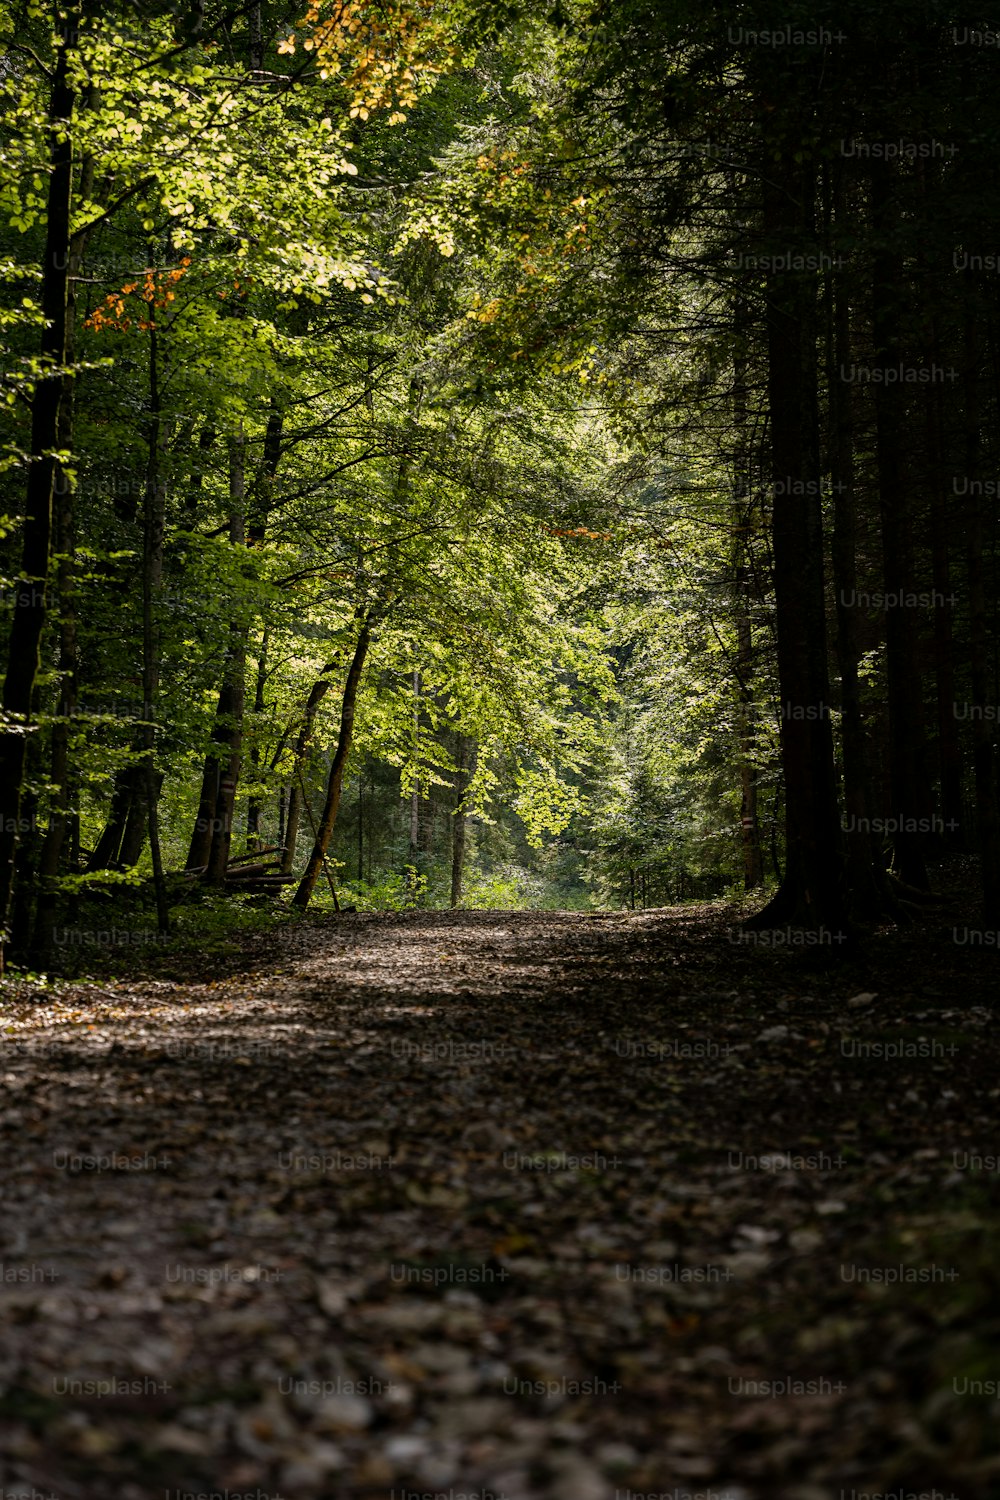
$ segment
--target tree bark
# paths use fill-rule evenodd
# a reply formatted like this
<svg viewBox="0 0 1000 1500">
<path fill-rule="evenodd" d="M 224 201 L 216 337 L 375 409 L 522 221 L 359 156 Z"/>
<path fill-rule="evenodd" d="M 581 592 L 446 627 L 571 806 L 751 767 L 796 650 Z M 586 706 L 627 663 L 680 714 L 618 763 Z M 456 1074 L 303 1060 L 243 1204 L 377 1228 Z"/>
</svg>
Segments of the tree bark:
<svg viewBox="0 0 1000 1500">
<path fill-rule="evenodd" d="M 198 807 L 185 866 L 188 870 L 207 869 L 206 878 L 212 880 L 211 866 L 227 836 L 231 846 L 232 811 L 239 771 L 237 764 L 235 779 L 221 763 L 233 761 L 234 734 L 239 724 L 241 756 L 247 627 L 234 624 L 208 752 L 205 759 Z M 257 477 L 249 523 L 246 516 L 245 477 L 245 441 L 241 424 L 239 434 L 229 442 L 230 485 L 230 541 L 238 532 L 240 544 L 256 545 L 264 540 L 275 474 L 281 455 L 282 415 L 276 407 L 270 413 L 266 427 L 262 460 Z M 214 430 L 205 427 L 201 446 L 208 447 L 214 439 Z M 233 489 L 238 469 L 239 496 L 237 505 Z M 239 522 L 235 533 L 233 516 L 238 508 Z"/>
<path fill-rule="evenodd" d="M 59 602 L 59 666 L 60 682 L 57 715 L 51 734 L 51 796 L 48 825 L 38 861 L 38 894 L 31 948 L 31 966 L 44 971 L 51 961 L 58 896 L 57 880 L 65 858 L 66 842 L 72 828 L 70 738 L 78 700 L 78 653 L 76 605 L 74 579 L 75 519 L 75 480 L 62 464 L 57 465 L 54 482 L 53 539 L 57 559 L 56 589 Z M 66 362 L 69 366 L 74 354 L 76 289 L 88 237 L 86 230 L 71 237 L 67 283 L 66 322 Z M 72 449 L 75 377 L 67 368 L 59 419 L 59 446 L 63 451 Z M 89 157 L 81 168 L 81 196 L 88 198 L 92 190 L 93 162 Z"/>
<path fill-rule="evenodd" d="M 984 561 L 985 521 L 983 500 L 974 482 L 981 474 L 981 414 L 978 391 L 980 357 L 976 307 L 973 301 L 967 309 L 964 342 L 966 406 L 966 470 L 969 490 L 965 512 L 966 562 L 970 617 L 970 682 L 972 693 L 972 752 L 982 899 L 981 919 L 984 930 L 994 931 L 1000 928 L 1000 806 L 998 802 L 994 744 L 996 729 L 986 716 L 997 711 L 996 701 L 990 704 L 988 663 L 991 646 L 988 622 Z"/>
<path fill-rule="evenodd" d="M 67 12 L 60 24 L 62 44 L 58 49 L 47 113 L 49 168 L 46 213 L 46 239 L 42 283 L 42 305 L 45 321 L 41 342 L 42 370 L 31 399 L 31 435 L 20 577 L 17 581 L 2 700 L 6 723 L 0 734 L 0 975 L 10 913 L 26 751 L 42 634 L 46 616 L 46 589 L 50 552 L 53 496 L 66 383 L 64 376 L 68 331 L 67 302 L 70 259 L 73 156 L 71 125 L 77 95 L 69 81 L 70 54 L 77 47 L 78 7 Z"/>
<path fill-rule="evenodd" d="M 330 771 L 324 808 L 317 830 L 312 851 L 292 903 L 303 910 L 307 907 L 324 861 L 339 811 L 344 773 L 352 743 L 358 692 L 371 639 L 371 617 L 367 615 L 363 618 L 356 647 L 344 687 L 339 738 Z"/>
<path fill-rule="evenodd" d="M 733 576 L 737 631 L 736 685 L 741 797 L 741 842 L 745 891 L 751 891 L 763 885 L 763 861 L 758 812 L 755 722 L 756 718 L 752 681 L 754 669 L 754 658 L 750 609 L 752 573 L 747 561 L 753 512 L 751 456 L 749 450 L 746 334 L 747 312 L 745 297 L 737 293 L 734 315 L 736 346 L 734 361 L 733 417 L 735 445 L 733 514 L 734 523 Z"/>
<path fill-rule="evenodd" d="M 452 848 L 450 904 L 453 909 L 460 905 L 462 897 L 467 836 L 467 816 L 468 794 L 474 775 L 477 755 L 475 743 L 464 736 L 458 734 L 458 765 L 456 779 L 456 798 L 452 824 Z"/>
<path fill-rule="evenodd" d="M 844 841 L 850 909 L 858 919 L 871 920 L 894 903 L 888 891 L 872 832 L 870 776 L 859 672 L 861 649 L 855 600 L 857 587 L 857 520 L 852 389 L 839 374 L 850 361 L 850 299 L 843 271 L 828 274 L 826 294 L 826 332 L 829 417 L 829 463 L 833 496 L 832 568 L 835 599 L 835 651 L 840 684 L 844 806 L 846 826 Z M 842 164 L 837 162 L 827 209 L 833 213 L 838 231 L 848 218 Z M 837 248 L 827 230 L 827 248 L 833 258 Z"/>
<path fill-rule="evenodd" d="M 162 778 L 156 770 L 156 733 L 155 718 L 159 693 L 161 646 L 160 612 L 162 588 L 166 506 L 166 481 L 161 464 L 166 435 L 162 416 L 159 371 L 159 338 L 155 323 L 151 319 L 150 338 L 150 411 L 148 437 L 148 459 L 144 498 L 143 615 L 143 690 L 145 723 L 141 731 L 143 756 L 139 773 L 146 813 L 159 932 L 165 936 L 169 930 L 168 906 L 159 833 L 158 805 Z"/>
<path fill-rule="evenodd" d="M 242 757 L 247 635 L 247 629 L 240 621 L 232 625 L 226 679 L 226 686 L 230 711 L 222 728 L 221 746 L 224 752 L 211 836 L 211 843 L 205 878 L 207 883 L 220 885 L 224 883 L 231 849 L 234 807 Z M 245 541 L 245 442 L 242 425 L 229 441 L 230 510 L 229 539 L 231 546 L 243 548 Z"/>
<path fill-rule="evenodd" d="M 904 273 L 903 258 L 893 242 L 897 234 L 897 212 L 891 188 L 891 167 L 881 162 L 872 165 L 873 222 L 877 240 L 873 295 L 873 326 L 876 368 L 885 376 L 894 371 L 895 381 L 884 378 L 875 385 L 876 441 L 884 589 L 889 599 L 914 593 L 913 515 L 904 463 L 905 397 L 897 376 L 904 357 L 899 330 L 899 307 Z M 917 639 L 912 612 L 901 606 L 885 609 L 886 677 L 889 730 L 891 816 L 898 831 L 893 835 L 894 872 L 904 884 L 917 889 L 929 889 L 925 858 L 926 836 L 913 828 L 918 820 L 929 818 L 933 806 L 926 778 L 922 686 L 916 655 Z"/>
<path fill-rule="evenodd" d="M 267 676 L 267 657 L 269 641 L 269 631 L 265 628 L 258 657 L 255 688 L 254 711 L 258 726 L 265 710 L 264 690 Z M 262 809 L 262 797 L 255 791 L 248 800 L 246 842 L 248 851 L 252 850 L 256 844 L 260 842 L 260 820 Z M 250 752 L 250 760 L 253 767 L 255 777 L 259 772 L 261 756 L 256 734 Z"/>
<path fill-rule="evenodd" d="M 301 820 L 302 798 L 300 783 L 304 776 L 306 752 L 313 733 L 315 717 L 320 704 L 331 686 L 329 678 L 324 675 L 314 683 L 307 700 L 295 747 L 289 792 L 285 813 L 283 846 L 284 850 L 280 866 L 281 873 L 288 874 L 292 870 Z M 336 664 L 332 662 L 323 669 L 324 674 L 331 672 Z"/>
<path fill-rule="evenodd" d="M 764 929 L 782 923 L 829 931 L 831 941 L 844 941 L 846 927 L 827 662 L 815 346 L 815 294 L 809 279 L 792 272 L 770 270 L 767 277 L 768 394 L 772 458 L 774 576 L 780 704 L 780 741 L 785 793 L 785 872 L 777 894 L 747 926 Z M 765 174 L 763 201 L 765 235 L 768 248 L 786 250 L 811 241 L 815 172 L 788 148 Z"/>
</svg>

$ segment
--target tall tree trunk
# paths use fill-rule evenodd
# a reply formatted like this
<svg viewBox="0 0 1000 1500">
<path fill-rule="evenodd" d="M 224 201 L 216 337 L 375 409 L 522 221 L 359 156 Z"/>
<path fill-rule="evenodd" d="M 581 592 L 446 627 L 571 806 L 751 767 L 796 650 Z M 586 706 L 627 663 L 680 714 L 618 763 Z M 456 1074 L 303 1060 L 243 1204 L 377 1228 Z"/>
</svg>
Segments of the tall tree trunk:
<svg viewBox="0 0 1000 1500">
<path fill-rule="evenodd" d="M 242 738 L 243 695 L 245 691 L 245 659 L 248 629 L 234 624 L 208 752 L 205 759 L 198 807 L 186 861 L 187 870 L 208 869 L 226 837 L 227 802 L 230 844 L 235 781 L 223 768 L 223 763 L 232 759 L 234 731 L 238 720 Z M 230 484 L 230 539 L 233 535 L 234 502 L 233 495 L 234 474 L 238 468 L 240 544 L 256 545 L 264 540 L 272 498 L 273 482 L 281 454 L 282 416 L 274 403 L 266 426 L 262 461 L 258 472 L 248 521 L 245 491 L 245 441 L 242 430 L 229 444 Z M 202 447 L 210 446 L 215 432 L 207 426 L 202 435 Z"/>
<path fill-rule="evenodd" d="M 230 709 L 221 744 L 224 750 L 206 878 L 209 883 L 220 885 L 224 883 L 231 850 L 234 807 L 242 756 L 247 634 L 247 628 L 241 621 L 235 621 L 231 628 L 229 655 L 226 674 Z M 229 439 L 230 510 L 229 539 L 231 546 L 242 548 L 245 543 L 245 442 L 241 423 L 239 430 Z"/>
<path fill-rule="evenodd" d="M 212 836 L 219 794 L 219 785 L 221 773 L 220 752 L 226 742 L 231 711 L 228 676 L 220 690 L 210 743 L 204 765 L 198 806 L 185 865 L 186 870 L 201 870 L 207 868 L 212 844 Z"/>
<path fill-rule="evenodd" d="M 846 831 L 844 840 L 850 909 L 860 919 L 874 919 L 891 902 L 881 863 L 876 863 L 876 848 L 872 831 L 870 777 L 862 707 L 859 667 L 861 656 L 856 600 L 857 578 L 857 523 L 852 388 L 839 374 L 850 362 L 850 297 L 843 270 L 829 271 L 826 284 L 826 345 L 829 428 L 828 442 L 834 517 L 831 555 L 835 601 L 835 653 L 840 682 L 841 736 Z M 827 248 L 833 258 L 839 245 L 839 233 L 848 219 L 842 161 L 832 164 L 833 179 L 827 201 L 827 216 L 835 215 L 837 240 L 827 231 Z"/>
<path fill-rule="evenodd" d="M 420 810 L 420 788 L 419 775 L 415 775 L 410 800 L 409 839 L 409 852 L 411 860 L 415 860 L 419 852 Z M 421 675 L 419 670 L 414 670 L 412 676 L 412 688 L 414 701 L 413 716 L 414 756 L 418 753 L 420 722 Z"/>
<path fill-rule="evenodd" d="M 284 822 L 283 853 L 280 866 L 281 873 L 288 874 L 292 870 L 301 820 L 302 802 L 301 782 L 304 778 L 306 752 L 312 736 L 316 713 L 331 684 L 327 674 L 334 670 L 336 663 L 331 661 L 323 670 L 323 675 L 313 685 L 306 703 L 295 746 L 288 799 Z"/>
<path fill-rule="evenodd" d="M 70 260 L 73 163 L 72 118 L 77 95 L 69 81 L 70 54 L 76 49 L 79 7 L 72 8 L 60 22 L 62 45 L 58 48 L 47 114 L 49 162 L 46 214 L 46 239 L 42 281 L 42 308 L 45 320 L 41 341 L 42 371 L 31 399 L 31 435 L 20 577 L 17 581 L 2 700 L 7 726 L 0 734 L 0 975 L 10 913 L 16 846 L 20 821 L 26 745 L 46 611 L 46 588 L 50 554 L 52 505 L 66 383 L 64 376 L 68 336 L 67 297 Z"/>
<path fill-rule="evenodd" d="M 458 762 L 455 787 L 456 797 L 452 825 L 452 847 L 450 904 L 453 909 L 460 905 L 462 896 L 467 837 L 467 820 L 468 794 L 475 772 L 477 753 L 475 742 L 460 734 L 457 736 Z"/>
<path fill-rule="evenodd" d="M 899 307 L 904 278 L 903 255 L 894 247 L 898 232 L 898 211 L 892 190 L 891 167 L 878 161 L 872 169 L 873 221 L 877 242 L 874 271 L 873 306 L 875 368 L 883 374 L 875 389 L 877 467 L 879 486 L 884 591 L 890 600 L 914 593 L 913 516 L 904 464 L 905 400 L 899 374 L 904 359 L 899 329 Z M 894 872 L 904 884 L 917 889 L 928 889 L 925 855 L 926 836 L 915 829 L 931 814 L 932 805 L 926 777 L 921 678 L 917 663 L 917 638 L 912 610 L 890 606 L 885 611 L 887 705 L 889 714 L 891 811 L 894 827 Z"/>
<path fill-rule="evenodd" d="M 32 943 L 32 966 L 44 971 L 51 961 L 58 896 L 57 880 L 64 861 L 67 837 L 71 833 L 73 817 L 69 744 L 78 698 L 78 662 L 74 556 L 75 542 L 75 478 L 62 464 L 57 465 L 54 484 L 53 539 L 57 562 L 56 587 L 59 603 L 59 664 L 60 684 L 57 717 L 51 735 L 51 795 L 48 825 L 38 862 L 38 894 Z M 74 357 L 76 289 L 88 237 L 87 231 L 72 236 L 67 281 L 66 326 L 66 366 Z M 59 417 L 59 449 L 70 450 L 73 440 L 74 377 L 68 368 Z M 92 192 L 93 159 L 86 158 L 81 169 L 80 197 L 88 198 Z"/>
<path fill-rule="evenodd" d="M 325 804 L 309 859 L 292 903 L 303 909 L 307 907 L 323 864 L 339 811 L 344 773 L 352 743 L 358 692 L 371 639 L 372 620 L 370 615 L 365 615 L 362 621 L 357 644 L 344 687 L 339 738 L 330 769 Z"/>
<path fill-rule="evenodd" d="M 780 735 L 785 794 L 786 861 L 782 883 L 773 900 L 747 925 L 761 929 L 785 922 L 810 928 L 827 928 L 840 941 L 844 934 L 845 918 L 827 661 L 816 381 L 815 292 L 809 277 L 773 269 L 767 276 L 768 389 L 773 483 L 773 538 L 778 667 L 781 705 Z M 763 191 L 765 239 L 769 249 L 786 251 L 813 243 L 814 173 L 811 165 L 796 160 L 787 142 L 781 158 L 766 170 Z"/>
<path fill-rule="evenodd" d="M 750 609 L 753 575 L 747 559 L 753 513 L 751 454 L 749 450 L 746 334 L 748 317 L 745 297 L 738 292 L 734 312 L 736 347 L 734 358 L 733 419 L 734 427 L 734 530 L 733 577 L 737 626 L 736 686 L 741 798 L 741 839 L 745 891 L 751 891 L 763 884 L 763 861 L 758 812 L 755 723 L 756 717 L 753 689 L 754 658 Z"/>
<path fill-rule="evenodd" d="M 965 511 L 966 561 L 970 617 L 970 681 L 973 713 L 972 720 L 973 768 L 976 804 L 976 817 L 982 896 L 981 919 L 984 930 L 1000 930 L 1000 807 L 998 803 L 994 743 L 996 727 L 986 716 L 997 713 L 997 701 L 990 702 L 988 664 L 990 648 L 984 568 L 985 532 L 984 504 L 977 485 L 981 470 L 981 413 L 978 392 L 980 359 L 976 302 L 970 297 L 964 335 L 966 451 L 965 457 L 968 494 Z"/>
<path fill-rule="evenodd" d="M 168 906 L 159 833 L 158 805 L 162 778 L 156 770 L 156 719 L 160 681 L 161 635 L 160 615 L 162 591 L 166 504 L 166 482 L 161 459 L 166 437 L 162 414 L 159 372 L 159 338 L 155 323 L 151 319 L 150 338 L 150 408 L 147 469 L 144 500 L 143 611 L 143 688 L 145 724 L 142 729 L 142 759 L 140 773 L 148 823 L 148 831 L 159 932 L 165 936 L 169 930 Z"/>
<path fill-rule="evenodd" d="M 267 656 L 269 641 L 269 631 L 265 628 L 258 657 L 255 688 L 254 713 L 258 727 L 265 710 L 264 690 L 267 674 Z M 247 813 L 247 850 L 251 852 L 260 841 L 260 820 L 262 809 L 262 798 L 258 792 L 254 791 L 249 798 Z M 256 734 L 250 752 L 250 759 L 255 778 L 259 775 L 261 758 L 257 735 Z"/>
</svg>

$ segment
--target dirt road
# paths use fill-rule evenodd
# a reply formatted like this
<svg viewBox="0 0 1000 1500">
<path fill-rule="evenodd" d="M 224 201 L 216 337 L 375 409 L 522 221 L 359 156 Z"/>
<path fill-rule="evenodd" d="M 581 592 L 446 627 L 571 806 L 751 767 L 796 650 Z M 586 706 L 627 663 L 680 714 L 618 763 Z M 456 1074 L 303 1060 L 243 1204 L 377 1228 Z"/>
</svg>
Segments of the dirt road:
<svg viewBox="0 0 1000 1500">
<path fill-rule="evenodd" d="M 933 961 L 939 932 L 898 939 L 864 973 L 736 942 L 717 909 L 639 914 L 437 913 L 329 918 L 248 947 L 236 973 L 19 991 L 2 1012 L 0 1299 L 0 1495 L 133 1500 L 254 1494 L 255 1500 L 470 1495 L 522 1500 L 621 1500 L 641 1494 L 756 1500 L 839 1500 L 867 1492 L 920 1491 L 978 1500 L 1000 1495 L 997 1431 L 997 1041 L 979 957 L 953 950 L 950 971 Z"/>
</svg>

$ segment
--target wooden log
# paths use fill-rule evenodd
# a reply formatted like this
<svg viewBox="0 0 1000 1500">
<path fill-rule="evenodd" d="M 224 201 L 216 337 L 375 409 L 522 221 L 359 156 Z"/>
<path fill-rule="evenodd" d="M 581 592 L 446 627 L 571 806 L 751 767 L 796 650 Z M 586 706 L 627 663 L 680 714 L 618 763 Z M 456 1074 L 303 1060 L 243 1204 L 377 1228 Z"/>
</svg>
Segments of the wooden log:
<svg viewBox="0 0 1000 1500">
<path fill-rule="evenodd" d="M 269 855 L 280 855 L 284 852 L 282 846 L 273 846 L 255 851 L 250 851 L 234 857 L 229 860 L 227 869 L 244 864 L 248 860 L 260 861 Z"/>
</svg>

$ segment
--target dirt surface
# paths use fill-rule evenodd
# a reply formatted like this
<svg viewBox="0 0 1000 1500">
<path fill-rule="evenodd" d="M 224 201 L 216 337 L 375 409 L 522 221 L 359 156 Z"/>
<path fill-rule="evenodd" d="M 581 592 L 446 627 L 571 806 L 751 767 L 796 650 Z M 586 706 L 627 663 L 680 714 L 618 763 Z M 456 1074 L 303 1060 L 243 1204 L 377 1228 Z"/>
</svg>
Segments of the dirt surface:
<svg viewBox="0 0 1000 1500">
<path fill-rule="evenodd" d="M 196 957 L 158 978 L 10 990 L 1 1015 L 3 1215 L 0 1225 L 0 1495 L 137 1499 L 253 1495 L 255 1500 L 469 1495 L 507 1500 L 685 1500 L 848 1500 L 888 1492 L 978 1500 L 999 1496 L 998 1042 L 992 1010 L 995 953 L 955 940 L 954 912 L 875 940 L 864 968 L 827 952 L 734 941 L 731 912 L 715 907 L 610 915 L 486 912 L 329 917 L 251 943 L 224 969 L 200 974 Z"/>
</svg>

